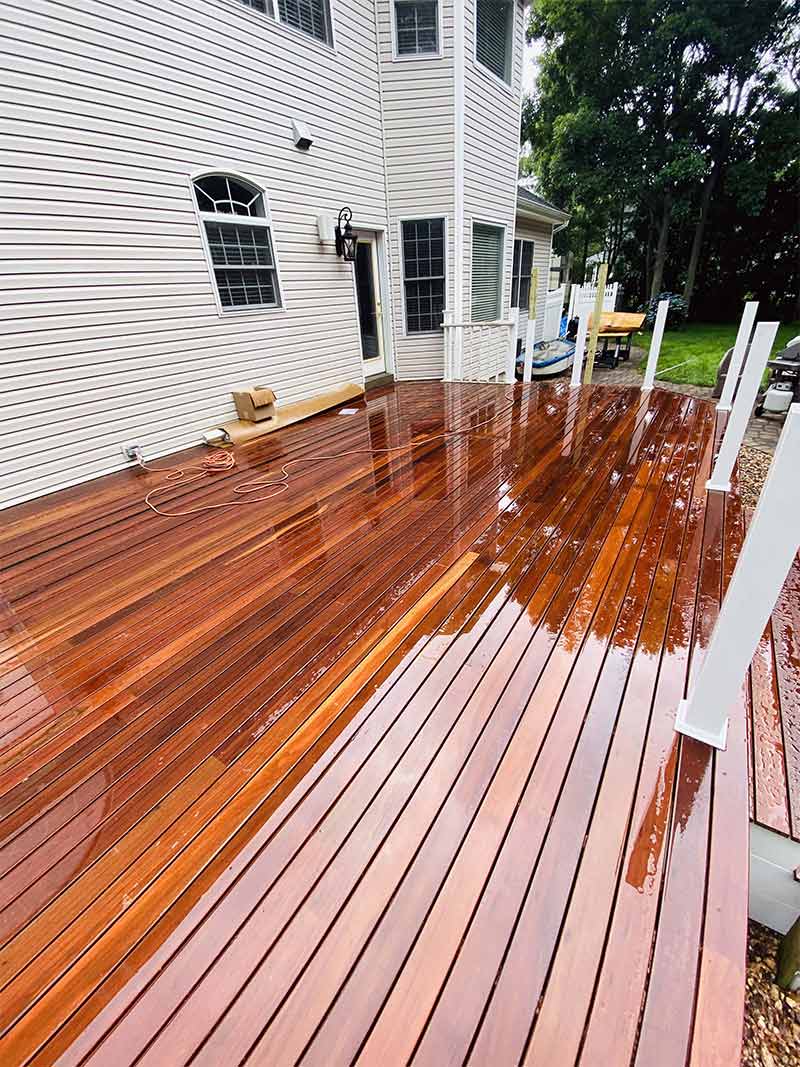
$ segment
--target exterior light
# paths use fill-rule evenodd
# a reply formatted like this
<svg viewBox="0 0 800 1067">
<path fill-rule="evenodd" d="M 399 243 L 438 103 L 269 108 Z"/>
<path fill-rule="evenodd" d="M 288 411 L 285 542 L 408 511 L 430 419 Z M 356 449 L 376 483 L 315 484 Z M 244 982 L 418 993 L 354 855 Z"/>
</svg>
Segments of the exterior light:
<svg viewBox="0 0 800 1067">
<path fill-rule="evenodd" d="M 353 233 L 351 225 L 352 213 L 348 207 L 343 207 L 339 212 L 337 225 L 335 231 L 336 253 L 346 261 L 351 262 L 355 260 L 356 254 L 357 237 Z M 344 219 L 344 227 L 341 226 Z"/>
</svg>

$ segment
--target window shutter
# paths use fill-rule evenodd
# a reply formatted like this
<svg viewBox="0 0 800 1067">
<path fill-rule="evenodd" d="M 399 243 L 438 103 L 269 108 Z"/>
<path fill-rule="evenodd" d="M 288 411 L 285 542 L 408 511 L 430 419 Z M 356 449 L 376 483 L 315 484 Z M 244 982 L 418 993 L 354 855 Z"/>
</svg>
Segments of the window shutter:
<svg viewBox="0 0 800 1067">
<path fill-rule="evenodd" d="M 511 23 L 513 19 L 513 9 L 508 0 L 477 0 L 476 37 L 476 59 L 504 81 L 510 82 Z"/>
<path fill-rule="evenodd" d="M 472 232 L 472 285 L 471 304 L 473 321 L 491 321 L 501 318 L 501 306 L 503 259 L 503 230 L 498 227 L 475 223 Z"/>
</svg>

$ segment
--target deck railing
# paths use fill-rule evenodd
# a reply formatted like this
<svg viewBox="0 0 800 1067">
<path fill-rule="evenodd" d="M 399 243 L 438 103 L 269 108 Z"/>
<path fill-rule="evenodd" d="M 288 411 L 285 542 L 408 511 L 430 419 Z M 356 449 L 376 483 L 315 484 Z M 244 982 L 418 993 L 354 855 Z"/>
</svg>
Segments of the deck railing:
<svg viewBox="0 0 800 1067">
<path fill-rule="evenodd" d="M 455 322 L 451 313 L 444 313 L 444 381 L 513 381 L 517 338 L 517 320 L 515 315 L 507 319 L 482 322 Z"/>
</svg>

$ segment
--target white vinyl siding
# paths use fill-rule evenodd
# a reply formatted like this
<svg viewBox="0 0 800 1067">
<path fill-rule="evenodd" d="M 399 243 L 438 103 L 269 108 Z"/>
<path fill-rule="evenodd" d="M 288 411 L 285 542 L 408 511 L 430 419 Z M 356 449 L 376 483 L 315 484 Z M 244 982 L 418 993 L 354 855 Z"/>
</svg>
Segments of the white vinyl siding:
<svg viewBox="0 0 800 1067">
<path fill-rule="evenodd" d="M 504 229 L 500 227 L 474 222 L 472 240 L 471 302 L 471 321 L 492 321 L 500 318 L 502 311 L 504 248 Z"/>
<path fill-rule="evenodd" d="M 514 0 L 476 0 L 476 33 L 475 52 L 477 61 L 499 78 L 508 83 L 511 78 L 512 34 L 514 19 Z"/>
<path fill-rule="evenodd" d="M 505 226 L 502 318 L 508 318 L 510 307 L 512 263 L 518 169 L 521 89 L 524 36 L 524 9 L 521 0 L 514 5 L 514 27 L 511 36 L 511 81 L 509 85 L 492 76 L 475 57 L 476 0 L 467 0 L 465 27 L 464 172 L 464 198 L 465 214 L 463 234 L 467 268 L 464 273 L 464 308 L 469 309 L 471 297 L 469 265 L 471 261 L 472 222 L 488 221 Z"/>
<path fill-rule="evenodd" d="M 387 226 L 378 70 L 373 7 L 362 0 L 337 0 L 336 17 L 349 45 L 341 55 L 290 28 L 228 0 L 183 0 L 167 5 L 141 0 L 70 0 L 60 5 L 34 1 L 6 9 L 4 61 L 5 138 L 1 149 L 3 353 L 0 359 L 0 501 L 7 505 L 126 466 L 119 445 L 135 440 L 154 458 L 199 443 L 203 431 L 235 416 L 230 390 L 258 380 L 275 388 L 280 404 L 300 400 L 363 376 L 352 268 L 319 242 L 316 217 L 349 204 L 359 225 Z M 284 306 L 220 315 L 194 202 L 190 176 L 211 171 L 242 173 L 270 193 L 273 251 L 279 265 Z M 311 152 L 299 153 L 292 143 L 290 118 L 306 120 L 316 140 Z"/>
<path fill-rule="evenodd" d="M 453 251 L 454 157 L 453 9 L 450 0 L 440 1 L 440 59 L 424 55 L 399 57 L 395 56 L 393 0 L 377 0 L 385 139 L 386 178 L 391 225 L 390 234 L 392 305 L 395 376 L 401 379 L 422 379 L 441 378 L 444 368 L 444 331 L 409 333 L 405 328 L 401 226 L 404 219 L 445 218 L 446 261 L 445 307 L 452 307 Z"/>
</svg>

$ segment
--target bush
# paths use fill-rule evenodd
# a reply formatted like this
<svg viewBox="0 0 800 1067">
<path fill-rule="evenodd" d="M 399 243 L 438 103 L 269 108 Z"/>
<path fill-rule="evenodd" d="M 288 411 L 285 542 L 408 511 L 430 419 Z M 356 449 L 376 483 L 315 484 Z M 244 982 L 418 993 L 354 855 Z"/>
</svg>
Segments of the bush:
<svg viewBox="0 0 800 1067">
<path fill-rule="evenodd" d="M 658 304 L 664 300 L 669 300 L 669 309 L 667 315 L 666 328 L 678 329 L 685 325 L 688 313 L 688 308 L 682 297 L 677 294 L 667 292 L 663 292 L 655 298 L 640 306 L 637 310 L 645 313 L 645 327 L 652 330 L 655 321 Z"/>
</svg>

